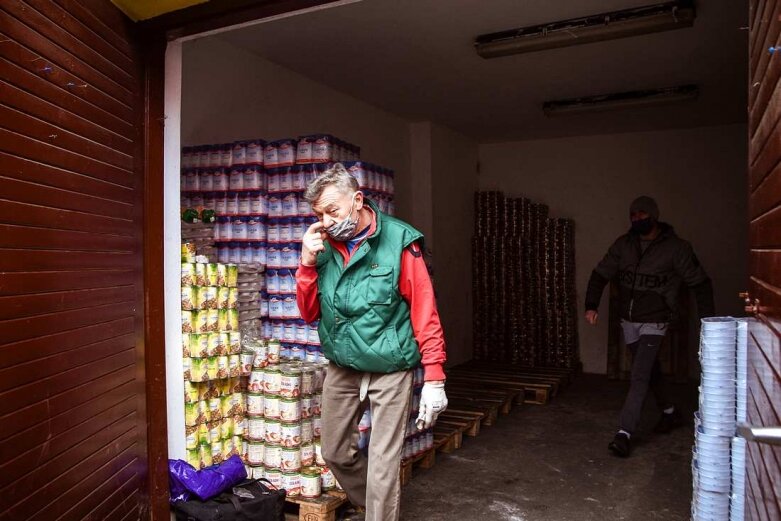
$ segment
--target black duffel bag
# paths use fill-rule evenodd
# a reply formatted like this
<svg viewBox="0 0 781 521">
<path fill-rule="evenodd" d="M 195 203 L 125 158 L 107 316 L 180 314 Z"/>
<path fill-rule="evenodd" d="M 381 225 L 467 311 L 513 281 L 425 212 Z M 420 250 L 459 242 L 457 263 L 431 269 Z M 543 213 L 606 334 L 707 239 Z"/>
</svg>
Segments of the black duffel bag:
<svg viewBox="0 0 781 521">
<path fill-rule="evenodd" d="M 233 487 L 231 491 L 225 492 L 207 501 L 201 501 L 197 499 L 177 502 L 173 506 L 177 521 L 284 521 L 285 490 L 276 490 L 271 484 L 264 480 L 247 480 Z"/>
</svg>

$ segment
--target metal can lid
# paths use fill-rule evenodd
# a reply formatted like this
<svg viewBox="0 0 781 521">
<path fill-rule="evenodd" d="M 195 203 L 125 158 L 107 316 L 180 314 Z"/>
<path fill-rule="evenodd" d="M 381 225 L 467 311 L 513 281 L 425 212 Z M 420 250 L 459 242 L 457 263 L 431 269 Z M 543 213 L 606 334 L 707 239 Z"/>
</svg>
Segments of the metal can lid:
<svg viewBox="0 0 781 521">
<path fill-rule="evenodd" d="M 316 466 L 307 466 L 309 467 L 304 467 L 300 470 L 300 474 L 303 476 L 315 477 L 319 477 L 321 474 L 320 468 Z"/>
</svg>

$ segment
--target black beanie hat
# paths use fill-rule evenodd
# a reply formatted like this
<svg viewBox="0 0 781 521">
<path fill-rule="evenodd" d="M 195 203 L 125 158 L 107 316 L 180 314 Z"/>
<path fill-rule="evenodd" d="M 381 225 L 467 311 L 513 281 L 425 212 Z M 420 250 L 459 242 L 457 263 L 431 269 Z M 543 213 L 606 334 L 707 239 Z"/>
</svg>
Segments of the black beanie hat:
<svg viewBox="0 0 781 521">
<path fill-rule="evenodd" d="M 648 196 L 640 196 L 633 201 L 630 206 L 630 214 L 637 212 L 643 212 L 647 214 L 657 222 L 659 218 L 659 211 L 658 206 L 655 200 Z"/>
</svg>

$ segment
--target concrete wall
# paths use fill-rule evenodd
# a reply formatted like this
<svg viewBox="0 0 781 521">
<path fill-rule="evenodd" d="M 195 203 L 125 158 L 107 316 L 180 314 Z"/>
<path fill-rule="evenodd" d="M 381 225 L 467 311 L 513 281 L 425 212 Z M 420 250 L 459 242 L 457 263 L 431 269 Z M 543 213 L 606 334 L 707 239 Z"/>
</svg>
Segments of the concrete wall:
<svg viewBox="0 0 781 521">
<path fill-rule="evenodd" d="M 616 237 L 628 229 L 628 205 L 635 196 L 645 194 L 655 197 L 659 203 L 662 220 L 672 224 L 680 236 L 692 242 L 698 256 L 714 282 L 717 314 L 742 315 L 742 307 L 736 293 L 745 288 L 747 279 L 746 138 L 745 124 L 680 130 L 504 143 L 481 145 L 479 150 L 481 170 L 479 181 L 480 189 L 500 189 L 513 196 L 523 195 L 550 205 L 552 216 L 572 218 L 576 224 L 576 261 L 579 309 L 581 310 L 587 281 L 593 268 Z M 607 314 L 607 297 L 603 295 L 599 324 L 595 329 L 579 321 L 581 357 L 586 372 L 600 373 L 606 372 Z"/>
<path fill-rule="evenodd" d="M 428 247 L 434 251 L 435 283 L 451 364 L 471 359 L 471 271 L 472 195 L 476 187 L 477 143 L 463 136 L 431 122 L 413 123 L 311 80 L 215 37 L 186 42 L 183 46 L 182 145 L 223 142 L 252 138 L 275 139 L 313 133 L 329 133 L 361 145 L 363 159 L 396 170 L 397 215 L 420 229 L 426 236 Z"/>
<path fill-rule="evenodd" d="M 472 265 L 471 240 L 473 233 L 473 195 L 477 187 L 478 146 L 475 141 L 441 125 L 431 124 L 431 145 L 434 257 L 434 278 L 439 308 L 447 342 L 449 363 L 453 365 L 470 360 L 473 352 L 472 295 Z"/>
<path fill-rule="evenodd" d="M 406 120 L 295 73 L 216 37 L 209 37 L 188 42 L 183 45 L 182 145 L 207 144 L 254 138 L 270 140 L 316 133 L 329 133 L 361 146 L 361 159 L 396 170 L 397 214 L 403 218 L 410 218 L 412 184 L 409 174 L 409 128 Z"/>
</svg>

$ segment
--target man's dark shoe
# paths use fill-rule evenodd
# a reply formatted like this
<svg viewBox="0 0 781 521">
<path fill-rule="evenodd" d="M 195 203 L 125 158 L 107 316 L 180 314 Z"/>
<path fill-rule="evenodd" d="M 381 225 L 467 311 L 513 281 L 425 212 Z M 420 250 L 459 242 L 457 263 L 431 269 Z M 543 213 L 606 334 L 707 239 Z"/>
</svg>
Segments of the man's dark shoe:
<svg viewBox="0 0 781 521">
<path fill-rule="evenodd" d="M 674 429 L 683 425 L 684 423 L 684 419 L 676 407 L 671 414 L 663 413 L 653 430 L 655 433 L 664 434 L 671 432 Z"/>
<path fill-rule="evenodd" d="M 365 521 L 366 512 L 364 508 L 358 507 L 350 507 L 345 510 L 339 517 L 339 521 Z"/>
<path fill-rule="evenodd" d="M 612 442 L 608 445 L 609 450 L 619 457 L 625 458 L 630 455 L 631 449 L 630 438 L 626 434 L 622 433 L 617 433 L 614 438 Z"/>
</svg>

